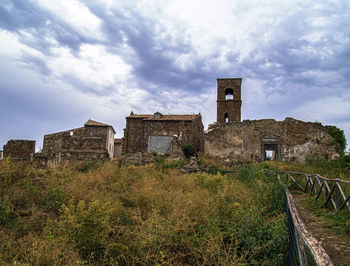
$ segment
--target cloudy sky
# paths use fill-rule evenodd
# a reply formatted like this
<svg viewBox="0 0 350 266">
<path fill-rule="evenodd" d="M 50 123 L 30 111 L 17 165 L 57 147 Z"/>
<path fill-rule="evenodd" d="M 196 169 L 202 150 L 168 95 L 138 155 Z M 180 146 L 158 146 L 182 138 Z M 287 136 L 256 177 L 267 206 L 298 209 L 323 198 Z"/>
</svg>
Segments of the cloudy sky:
<svg viewBox="0 0 350 266">
<path fill-rule="evenodd" d="M 114 125 L 118 138 L 122 136 L 126 117 L 132 110 L 137 113 L 201 113 L 205 127 L 216 120 L 216 79 L 226 77 L 243 77 L 242 90 L 243 96 L 242 119 L 274 118 L 278 120 L 290 117 L 302 120 L 336 125 L 345 131 L 350 143 L 350 0 L 185 0 L 138 0 L 0 0 L 0 147 L 12 138 L 37 140 L 37 147 L 42 146 L 42 135 L 81 126 L 89 118 Z"/>
</svg>

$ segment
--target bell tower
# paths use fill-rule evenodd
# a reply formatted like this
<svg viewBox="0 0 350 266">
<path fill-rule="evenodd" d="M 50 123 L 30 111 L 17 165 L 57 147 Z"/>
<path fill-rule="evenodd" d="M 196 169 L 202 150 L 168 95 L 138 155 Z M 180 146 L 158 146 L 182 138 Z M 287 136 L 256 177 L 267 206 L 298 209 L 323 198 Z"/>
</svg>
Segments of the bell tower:
<svg viewBox="0 0 350 266">
<path fill-rule="evenodd" d="M 220 124 L 226 123 L 241 122 L 241 107 L 242 103 L 241 96 L 241 88 L 242 78 L 224 78 L 220 79 L 217 79 L 217 123 Z"/>
</svg>

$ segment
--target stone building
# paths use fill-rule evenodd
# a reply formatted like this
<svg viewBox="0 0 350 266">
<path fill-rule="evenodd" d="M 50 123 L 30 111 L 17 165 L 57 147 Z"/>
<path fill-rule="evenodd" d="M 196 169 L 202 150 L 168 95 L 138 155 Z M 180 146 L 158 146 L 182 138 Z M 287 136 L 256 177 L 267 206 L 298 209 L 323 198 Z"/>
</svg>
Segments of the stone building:
<svg viewBox="0 0 350 266">
<path fill-rule="evenodd" d="M 331 159 L 336 159 L 339 155 L 340 146 L 334 143 L 334 139 L 329 133 L 330 126 L 323 126 L 318 123 L 305 122 L 291 118 L 287 118 L 283 121 L 276 121 L 272 119 L 252 120 L 254 121 L 246 120 L 240 123 L 241 115 L 241 79 L 218 79 L 217 122 L 209 126 L 208 130 L 204 133 L 205 145 L 205 153 L 232 161 L 245 162 L 269 160 L 279 159 L 285 161 L 304 161 L 307 156 L 318 156 Z"/>
<path fill-rule="evenodd" d="M 132 111 L 126 119 L 126 127 L 124 130 L 124 140 L 123 151 L 126 153 L 147 152 L 154 151 L 161 153 L 170 153 L 175 152 L 175 149 L 178 150 L 185 144 L 192 144 L 197 151 L 204 151 L 203 127 L 201 114 L 165 115 L 158 112 L 154 114 L 134 114 Z"/>
<path fill-rule="evenodd" d="M 82 127 L 46 135 L 44 137 L 43 149 L 42 154 L 46 156 L 48 165 L 53 165 L 60 162 L 71 161 L 69 162 L 95 160 L 106 160 L 113 158 L 114 148 L 114 137 L 115 131 L 112 126 L 89 119 Z"/>
<path fill-rule="evenodd" d="M 6 145 L 3 146 L 3 156 L 6 157 L 10 156 L 11 158 L 12 159 L 17 161 L 24 160 L 31 160 L 35 152 L 35 141 L 33 140 L 9 140 Z"/>
</svg>

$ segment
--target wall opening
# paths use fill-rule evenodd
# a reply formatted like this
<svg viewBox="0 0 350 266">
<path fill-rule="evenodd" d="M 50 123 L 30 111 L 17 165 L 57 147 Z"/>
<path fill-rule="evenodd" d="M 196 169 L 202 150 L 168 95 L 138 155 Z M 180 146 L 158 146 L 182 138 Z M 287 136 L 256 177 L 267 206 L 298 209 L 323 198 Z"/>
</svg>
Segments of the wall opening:
<svg viewBox="0 0 350 266">
<path fill-rule="evenodd" d="M 94 136 L 93 135 L 93 131 L 91 129 L 90 133 L 90 137 Z"/>
<path fill-rule="evenodd" d="M 229 88 L 228 87 L 225 91 L 225 100 L 233 100 L 234 98 L 234 96 L 233 89 Z"/>
<path fill-rule="evenodd" d="M 269 160 L 273 161 L 279 158 L 278 149 L 278 144 L 274 144 L 276 143 L 272 144 L 265 144 L 263 145 L 263 149 L 264 161 Z"/>
<path fill-rule="evenodd" d="M 69 135 L 72 136 L 73 136 L 73 131 L 70 131 Z"/>
<path fill-rule="evenodd" d="M 225 113 L 224 118 L 224 122 L 227 123 L 229 122 L 228 117 L 228 113 Z"/>
</svg>

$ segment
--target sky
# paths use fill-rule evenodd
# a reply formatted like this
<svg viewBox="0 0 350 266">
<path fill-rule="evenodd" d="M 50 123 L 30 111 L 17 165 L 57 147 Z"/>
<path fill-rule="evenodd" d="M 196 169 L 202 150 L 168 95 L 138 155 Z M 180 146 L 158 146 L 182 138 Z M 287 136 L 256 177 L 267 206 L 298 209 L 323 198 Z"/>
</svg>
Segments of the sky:
<svg viewBox="0 0 350 266">
<path fill-rule="evenodd" d="M 122 137 L 126 118 L 131 113 L 154 113 L 158 111 L 164 114 L 202 113 L 204 127 L 216 120 L 216 100 L 217 78 L 242 77 L 242 120 L 269 118 L 282 120 L 287 117 L 337 126 L 345 131 L 348 142 L 350 142 L 350 0 L 185 0 L 83 0 L 0 0 L 0 148 L 10 139 L 24 139 L 37 140 L 36 148 L 42 147 L 43 135 L 82 126 L 89 118 L 112 125 L 117 132 L 116 137 Z"/>
</svg>

